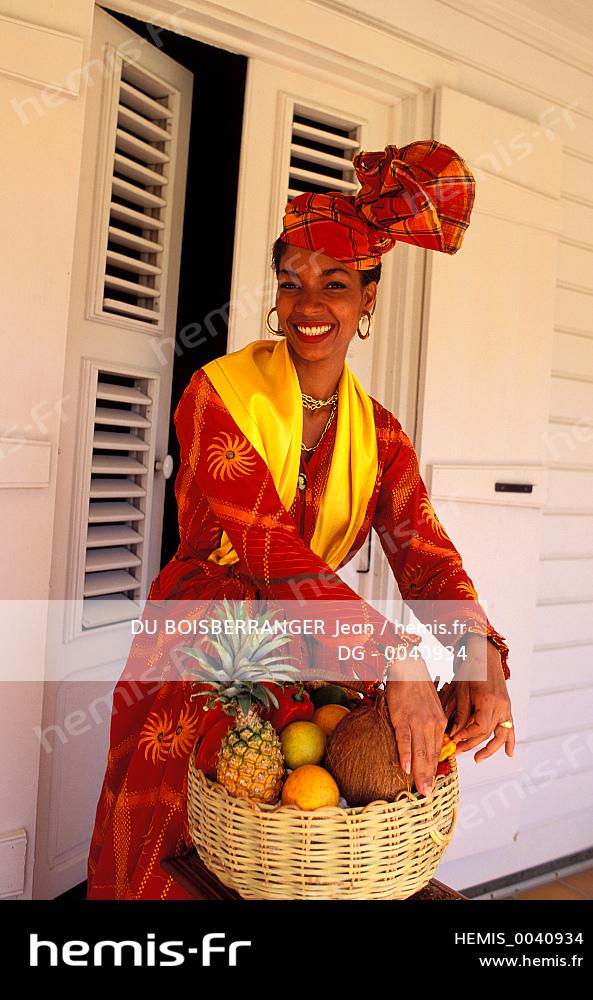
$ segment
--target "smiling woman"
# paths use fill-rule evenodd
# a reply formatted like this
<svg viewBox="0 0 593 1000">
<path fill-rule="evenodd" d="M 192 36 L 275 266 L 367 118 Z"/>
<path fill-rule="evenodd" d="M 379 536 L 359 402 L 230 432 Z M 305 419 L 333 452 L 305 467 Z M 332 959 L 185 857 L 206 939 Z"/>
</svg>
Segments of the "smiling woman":
<svg viewBox="0 0 593 1000">
<path fill-rule="evenodd" d="M 278 284 L 276 306 L 279 326 L 287 340 L 287 346 L 297 373 L 302 394 L 318 402 L 332 399 L 332 402 L 309 409 L 304 401 L 303 424 L 303 443 L 307 452 L 312 451 L 327 428 L 328 409 L 331 420 L 337 400 L 333 400 L 343 368 L 348 347 L 359 326 L 359 319 L 366 315 L 370 326 L 375 305 L 378 279 L 369 280 L 368 272 L 349 270 L 322 253 L 291 246 L 279 238 L 274 245 L 273 261 L 277 268 Z"/>
<path fill-rule="evenodd" d="M 250 602 L 302 602 L 320 619 L 320 607 L 309 608 L 307 601 L 322 601 L 327 627 L 308 641 L 297 635 L 291 648 L 308 676 L 335 677 L 339 650 L 364 650 L 364 663 L 356 655 L 356 674 L 366 688 L 386 682 L 387 700 L 402 766 L 412 773 L 420 794 L 430 793 L 449 717 L 458 728 L 460 753 L 493 736 L 476 758 L 515 748 L 510 702 L 506 688 L 508 648 L 486 617 L 459 554 L 432 507 L 411 442 L 397 418 L 366 392 L 344 361 L 351 338 L 370 336 L 382 255 L 400 241 L 451 254 L 459 250 L 473 204 L 475 178 L 451 147 L 428 140 L 355 156 L 353 163 L 363 187 L 355 197 L 305 192 L 287 204 L 282 232 L 273 249 L 273 266 L 278 278 L 276 305 L 278 327 L 265 324 L 280 340 L 261 339 L 194 372 L 174 414 L 182 459 L 175 483 L 181 541 L 177 553 L 152 582 L 148 600 L 180 599 L 208 605 L 224 598 Z M 190 846 L 186 812 L 188 754 L 205 720 L 190 698 L 191 683 L 167 681 L 121 708 L 127 682 L 122 678 L 115 689 L 109 755 L 89 856 L 88 898 L 164 899 L 191 898 L 159 866 L 160 859 Z M 422 603 L 422 621 L 440 623 L 439 640 L 457 648 L 460 620 L 472 633 L 466 663 L 474 672 L 447 689 L 447 701 L 441 702 L 423 659 L 406 655 L 419 636 L 404 634 L 347 586 L 337 573 L 363 545 L 372 527 L 377 533 L 404 600 Z M 166 664 L 169 645 L 141 645 L 140 636 L 130 658 L 148 655 Z M 386 648 L 405 654 L 386 664 Z M 485 662 L 482 680 L 471 679 Z"/>
<path fill-rule="evenodd" d="M 278 280 L 276 303 L 281 328 L 286 331 L 294 330 L 304 342 L 313 337 L 317 340 L 326 335 L 322 311 L 324 305 L 303 303 L 302 294 L 308 282 L 320 294 L 322 290 L 327 290 L 327 304 L 326 325 L 335 332 L 342 315 L 344 329 L 351 329 L 353 317 L 357 322 L 361 312 L 369 311 L 371 316 L 374 311 L 378 284 L 381 276 L 382 263 L 370 269 L 355 271 L 318 251 L 309 251 L 293 247 L 280 237 L 274 243 L 272 254 L 272 264 Z"/>
<path fill-rule="evenodd" d="M 272 265 L 278 279 L 276 302 L 279 330 L 268 328 L 278 335 L 285 335 L 304 398 L 307 394 L 314 400 L 324 400 L 332 397 L 336 389 L 350 341 L 357 331 L 362 340 L 370 335 L 378 285 L 381 274 L 381 263 L 370 269 L 356 271 L 318 251 L 310 251 L 292 246 L 279 237 L 272 250 Z M 311 452 L 327 429 L 327 408 L 319 405 L 309 408 L 303 400 L 303 443 L 307 452 Z M 367 328 L 364 334 L 360 331 L 360 317 L 366 317 Z M 333 420 L 333 408 L 328 419 Z"/>
</svg>

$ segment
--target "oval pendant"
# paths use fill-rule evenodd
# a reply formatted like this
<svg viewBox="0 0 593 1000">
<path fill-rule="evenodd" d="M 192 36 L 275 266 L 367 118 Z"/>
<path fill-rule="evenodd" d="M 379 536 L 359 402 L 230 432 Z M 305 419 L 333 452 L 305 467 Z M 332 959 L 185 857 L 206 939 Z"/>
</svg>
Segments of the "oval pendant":
<svg viewBox="0 0 593 1000">
<path fill-rule="evenodd" d="M 299 473 L 297 483 L 298 489 L 302 491 L 306 489 L 307 483 L 307 479 L 304 473 Z"/>
</svg>

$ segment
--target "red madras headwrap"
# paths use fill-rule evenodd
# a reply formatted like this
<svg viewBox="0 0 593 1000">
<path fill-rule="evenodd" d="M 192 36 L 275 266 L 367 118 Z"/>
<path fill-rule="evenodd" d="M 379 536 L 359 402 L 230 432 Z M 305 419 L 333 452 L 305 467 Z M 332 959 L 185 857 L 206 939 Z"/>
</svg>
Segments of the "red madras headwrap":
<svg viewBox="0 0 593 1000">
<path fill-rule="evenodd" d="M 379 263 L 382 255 L 392 249 L 398 241 L 452 254 L 458 251 L 469 222 L 475 194 L 475 179 L 467 163 L 450 147 L 435 140 L 415 141 L 400 148 L 390 144 L 382 151 L 357 153 L 352 161 L 362 188 L 355 196 L 346 196 L 336 191 L 320 193 L 302 192 L 286 205 L 281 239 L 286 243 L 310 250 L 317 250 L 357 270 L 371 269 Z"/>
</svg>

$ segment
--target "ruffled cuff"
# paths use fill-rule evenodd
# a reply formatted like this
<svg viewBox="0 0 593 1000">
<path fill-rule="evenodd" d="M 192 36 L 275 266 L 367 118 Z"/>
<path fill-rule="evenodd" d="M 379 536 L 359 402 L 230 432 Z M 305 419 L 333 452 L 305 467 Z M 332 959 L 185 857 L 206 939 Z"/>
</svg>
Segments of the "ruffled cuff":
<svg viewBox="0 0 593 1000">
<path fill-rule="evenodd" d="M 508 661 L 509 648 L 503 636 L 495 630 L 488 620 L 486 624 L 478 623 L 468 626 L 465 630 L 463 634 L 454 646 L 456 655 L 465 645 L 466 637 L 470 634 L 479 634 L 485 637 L 492 642 L 500 653 L 503 672 L 506 681 L 511 677 Z"/>
</svg>

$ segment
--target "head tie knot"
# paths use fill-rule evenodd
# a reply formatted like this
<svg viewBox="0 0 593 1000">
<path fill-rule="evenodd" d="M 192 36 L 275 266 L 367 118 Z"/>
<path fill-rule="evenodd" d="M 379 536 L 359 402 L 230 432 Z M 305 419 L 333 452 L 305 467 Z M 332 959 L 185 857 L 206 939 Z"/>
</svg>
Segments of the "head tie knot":
<svg viewBox="0 0 593 1000">
<path fill-rule="evenodd" d="M 319 193 L 303 192 L 286 205 L 281 237 L 284 242 L 310 250 L 316 250 L 354 269 L 371 269 L 379 263 L 382 255 L 392 249 L 398 241 L 451 254 L 458 252 L 469 223 L 475 195 L 475 179 L 467 163 L 450 147 L 435 140 L 415 141 L 400 148 L 390 144 L 382 151 L 357 153 L 352 160 L 361 188 L 355 196 L 347 196 L 335 190 Z"/>
</svg>

